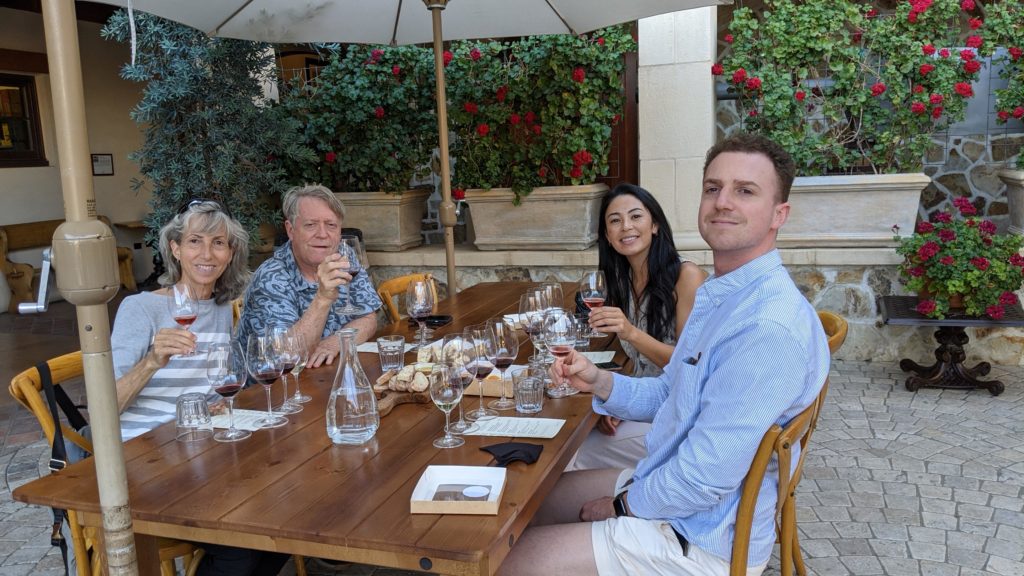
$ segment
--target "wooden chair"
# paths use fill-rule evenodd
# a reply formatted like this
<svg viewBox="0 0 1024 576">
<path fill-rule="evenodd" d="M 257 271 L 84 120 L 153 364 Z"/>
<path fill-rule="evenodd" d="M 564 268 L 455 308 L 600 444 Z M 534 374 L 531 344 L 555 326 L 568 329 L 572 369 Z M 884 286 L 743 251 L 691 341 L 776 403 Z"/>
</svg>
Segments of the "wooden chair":
<svg viewBox="0 0 1024 576">
<path fill-rule="evenodd" d="M 243 311 L 244 303 L 244 296 L 239 296 L 239 297 L 231 301 L 232 309 L 233 327 L 237 325 L 239 321 Z"/>
<path fill-rule="evenodd" d="M 378 295 L 384 303 L 389 322 L 398 322 L 401 318 L 398 305 L 394 301 L 394 297 L 403 298 L 408 287 L 413 281 L 422 280 L 429 281 L 429 285 L 435 302 L 435 310 L 437 299 L 437 290 L 436 283 L 430 273 L 423 274 L 410 274 L 387 280 L 379 284 L 377 288 Z"/>
<path fill-rule="evenodd" d="M 8 389 L 13 398 L 35 416 L 51 446 L 54 440 L 55 429 L 50 411 L 44 396 L 38 370 L 34 367 L 20 373 L 13 378 Z M 81 526 L 75 511 L 68 509 L 68 523 L 72 538 L 71 544 L 78 562 L 78 576 L 98 576 L 103 573 L 100 563 L 102 554 L 97 554 L 98 540 L 95 529 Z M 175 576 L 174 559 L 183 557 L 187 576 L 193 576 L 203 555 L 203 549 L 183 541 L 161 538 L 159 542 L 159 556 L 162 576 Z M 54 385 L 83 376 L 82 356 L 80 350 L 57 357 L 48 361 Z M 60 427 L 65 438 L 87 451 L 92 452 L 91 442 L 62 422 Z"/>
<path fill-rule="evenodd" d="M 845 341 L 848 331 L 848 322 L 841 316 L 833 312 L 823 310 L 818 312 L 818 317 L 822 324 L 828 340 L 830 354 L 834 355 L 841 347 Z"/>
</svg>

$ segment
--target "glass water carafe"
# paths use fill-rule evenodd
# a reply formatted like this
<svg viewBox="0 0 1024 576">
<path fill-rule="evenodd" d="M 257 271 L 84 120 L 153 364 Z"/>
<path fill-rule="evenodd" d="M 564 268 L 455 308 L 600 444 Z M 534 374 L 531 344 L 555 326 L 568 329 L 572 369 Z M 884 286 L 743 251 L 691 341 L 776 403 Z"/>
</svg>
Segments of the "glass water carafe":
<svg viewBox="0 0 1024 576">
<path fill-rule="evenodd" d="M 356 348 L 355 338 L 358 331 L 354 329 L 343 329 L 339 331 L 340 345 L 339 362 L 327 407 L 326 418 L 327 434 L 335 444 L 360 445 L 373 438 L 379 426 L 379 416 L 371 383 L 361 367 Z"/>
</svg>

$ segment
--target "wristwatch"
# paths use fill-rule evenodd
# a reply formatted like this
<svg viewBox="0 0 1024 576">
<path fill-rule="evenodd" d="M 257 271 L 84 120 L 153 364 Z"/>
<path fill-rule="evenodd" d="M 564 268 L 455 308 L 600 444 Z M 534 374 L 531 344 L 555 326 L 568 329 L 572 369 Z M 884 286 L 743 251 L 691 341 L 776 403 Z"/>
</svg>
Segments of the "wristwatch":
<svg viewBox="0 0 1024 576">
<path fill-rule="evenodd" d="M 625 498 L 628 491 L 623 491 L 614 497 L 613 502 L 613 506 L 616 517 L 630 516 L 627 504 Z"/>
</svg>

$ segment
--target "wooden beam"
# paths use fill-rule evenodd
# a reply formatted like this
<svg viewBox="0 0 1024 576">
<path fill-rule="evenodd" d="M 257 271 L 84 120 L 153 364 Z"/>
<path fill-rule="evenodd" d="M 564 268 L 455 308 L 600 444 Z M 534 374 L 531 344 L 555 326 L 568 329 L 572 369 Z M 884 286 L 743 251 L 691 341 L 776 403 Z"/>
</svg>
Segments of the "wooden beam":
<svg viewBox="0 0 1024 576">
<path fill-rule="evenodd" d="M 43 53 L 4 49 L 0 48 L 0 70 L 19 72 L 47 74 L 48 68 L 47 55 Z"/>
</svg>

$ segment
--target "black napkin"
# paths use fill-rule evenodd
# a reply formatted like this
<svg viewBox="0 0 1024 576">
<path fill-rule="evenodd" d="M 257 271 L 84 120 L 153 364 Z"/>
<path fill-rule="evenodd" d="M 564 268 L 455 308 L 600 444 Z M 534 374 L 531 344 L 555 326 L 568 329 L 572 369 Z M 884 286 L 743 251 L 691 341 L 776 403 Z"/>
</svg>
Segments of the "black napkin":
<svg viewBox="0 0 1024 576">
<path fill-rule="evenodd" d="M 482 447 L 480 449 L 493 455 L 499 466 L 505 467 L 509 464 L 516 461 L 522 461 L 527 464 L 531 464 L 537 461 L 543 449 L 542 445 L 518 442 L 508 442 Z"/>
</svg>

